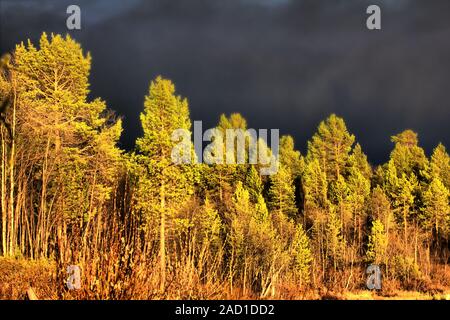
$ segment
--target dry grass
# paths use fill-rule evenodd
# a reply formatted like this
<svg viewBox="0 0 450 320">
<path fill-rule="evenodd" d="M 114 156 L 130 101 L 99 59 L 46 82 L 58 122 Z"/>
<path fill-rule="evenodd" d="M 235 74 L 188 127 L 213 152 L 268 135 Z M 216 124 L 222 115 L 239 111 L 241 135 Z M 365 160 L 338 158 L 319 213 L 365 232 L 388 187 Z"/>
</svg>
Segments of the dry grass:
<svg viewBox="0 0 450 320">
<path fill-rule="evenodd" d="M 399 289 L 401 286 L 398 280 L 383 280 L 383 289 L 377 292 L 359 289 L 351 290 L 329 290 L 324 287 L 300 291 L 292 286 L 282 285 L 277 295 L 271 298 L 279 299 L 310 300 L 326 299 L 333 300 L 450 300 L 450 287 L 442 285 L 443 279 L 448 277 L 449 270 L 443 267 L 436 271 L 435 277 L 439 275 L 439 283 L 436 278 L 420 283 L 419 290 L 414 291 Z M 46 260 L 33 261 L 24 259 L 0 258 L 0 299 L 8 299 L 21 300 L 26 299 L 26 290 L 32 286 L 39 299 L 58 299 L 56 277 L 56 267 L 54 263 Z M 162 296 L 148 294 L 153 290 L 150 282 L 139 279 L 131 285 L 133 290 L 124 296 L 108 297 L 114 299 L 235 299 L 258 299 L 258 297 L 248 294 L 244 296 L 241 291 L 237 288 L 231 293 L 225 283 L 203 283 L 199 281 L 186 281 L 190 277 L 184 277 L 180 272 L 177 277 L 171 279 L 166 295 Z M 72 295 L 65 295 L 63 299 L 105 299 L 101 295 L 99 296 L 94 292 L 85 293 L 82 289 L 76 297 Z"/>
<path fill-rule="evenodd" d="M 36 294 L 39 299 L 57 299 L 56 289 L 56 282 L 55 265 L 46 260 L 33 261 L 21 259 L 7 258 L 0 257 L 0 299 L 4 300 L 6 299 L 17 300 L 25 299 L 26 295 L 26 290 L 32 286 Z"/>
</svg>

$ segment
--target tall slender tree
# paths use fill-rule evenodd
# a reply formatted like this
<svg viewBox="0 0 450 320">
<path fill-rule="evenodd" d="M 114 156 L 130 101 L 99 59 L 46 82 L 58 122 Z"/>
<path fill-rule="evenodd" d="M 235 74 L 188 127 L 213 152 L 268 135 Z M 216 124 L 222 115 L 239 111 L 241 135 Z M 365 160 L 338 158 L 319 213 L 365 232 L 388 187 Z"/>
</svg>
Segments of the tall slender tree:
<svg viewBox="0 0 450 320">
<path fill-rule="evenodd" d="M 159 220 L 159 251 L 160 273 L 160 290 L 164 292 L 165 288 L 167 261 L 167 243 L 166 239 L 168 222 L 173 218 L 176 213 L 187 201 L 193 193 L 195 174 L 193 166 L 189 164 L 175 164 L 171 158 L 172 150 L 179 143 L 172 138 L 175 130 L 183 129 L 189 131 L 191 126 L 187 100 L 175 95 L 175 85 L 169 80 L 157 77 L 150 85 L 148 94 L 145 98 L 144 109 L 140 117 L 143 130 L 143 136 L 137 139 L 136 144 L 138 154 L 136 159 L 141 168 L 138 195 L 138 207 L 143 213 L 147 222 L 147 230 L 148 234 L 154 233 L 155 219 Z M 191 145 L 188 152 L 193 152 Z"/>
</svg>

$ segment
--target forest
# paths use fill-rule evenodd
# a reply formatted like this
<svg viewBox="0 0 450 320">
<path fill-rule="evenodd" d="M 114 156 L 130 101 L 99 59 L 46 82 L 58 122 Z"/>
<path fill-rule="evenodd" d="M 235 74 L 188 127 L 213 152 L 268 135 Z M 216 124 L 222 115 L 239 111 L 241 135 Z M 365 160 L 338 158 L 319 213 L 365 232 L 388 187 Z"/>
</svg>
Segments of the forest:
<svg viewBox="0 0 450 320">
<path fill-rule="evenodd" d="M 48 289 L 54 299 L 314 299 L 366 289 L 366 267 L 372 263 L 381 267 L 382 287 L 377 294 L 389 297 L 401 290 L 424 292 L 444 292 L 450 288 L 449 252 L 450 222 L 450 158 L 443 143 L 438 145 L 428 157 L 413 130 L 392 133 L 392 150 L 387 163 L 373 166 L 342 118 L 334 114 L 323 120 L 307 144 L 306 155 L 296 151 L 292 136 L 280 136 L 277 174 L 261 176 L 259 164 L 172 164 L 171 151 L 176 143 L 170 138 L 175 129 L 191 130 L 188 100 L 178 95 L 173 82 L 162 77 L 151 79 L 140 117 L 142 132 L 131 152 L 119 148 L 119 137 L 123 134 L 121 118 L 108 108 L 104 99 L 88 99 L 91 56 L 71 37 L 43 33 L 38 45 L 28 42 L 18 44 L 13 52 L 3 56 L 0 69 L 1 135 L 1 260 L 30 264 L 43 263 L 52 270 Z M 247 121 L 241 114 L 220 115 L 216 129 L 247 129 Z M 82 271 L 80 290 L 69 290 L 65 284 L 66 267 L 77 264 Z M 270 154 L 269 146 L 260 141 L 260 145 Z"/>
</svg>

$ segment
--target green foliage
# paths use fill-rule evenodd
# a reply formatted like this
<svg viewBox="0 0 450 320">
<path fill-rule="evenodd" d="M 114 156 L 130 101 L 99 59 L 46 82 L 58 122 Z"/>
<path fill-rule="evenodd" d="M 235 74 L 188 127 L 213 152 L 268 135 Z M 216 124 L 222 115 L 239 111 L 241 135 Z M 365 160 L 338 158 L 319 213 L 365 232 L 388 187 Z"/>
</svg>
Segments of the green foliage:
<svg viewBox="0 0 450 320">
<path fill-rule="evenodd" d="M 258 221 L 263 222 L 268 220 L 269 216 L 269 212 L 265 201 L 263 196 L 261 195 L 262 194 L 258 195 L 257 201 L 255 205 L 255 216 Z"/>
<path fill-rule="evenodd" d="M 368 262 L 377 264 L 386 263 L 386 255 L 388 240 L 383 223 L 379 220 L 374 220 L 371 227 L 366 255 L 366 258 Z"/>
<path fill-rule="evenodd" d="M 237 164 L 237 139 L 233 139 L 233 146 L 227 146 L 226 135 L 226 130 L 230 129 L 245 130 L 247 129 L 247 124 L 243 116 L 237 113 L 233 113 L 228 118 L 224 113 L 220 116 L 218 124 L 216 128 L 222 133 L 222 139 L 215 139 L 213 142 L 213 152 L 219 156 L 218 148 L 222 149 L 223 157 L 222 159 L 218 158 L 221 163 L 209 165 L 205 169 L 206 174 L 203 178 L 207 189 L 217 194 L 220 201 L 223 201 L 229 192 L 230 193 L 236 181 L 244 181 L 247 177 L 249 166 L 245 165 L 227 164 L 227 151 L 228 153 L 228 157 L 233 159 Z M 246 136 L 245 139 L 246 151 L 247 149 L 250 137 Z M 248 152 L 245 152 L 244 156 L 247 164 L 248 156 Z M 252 178 L 254 180 L 246 182 L 253 183 L 258 183 Z M 257 184 L 250 187 L 254 187 L 258 188 Z M 256 195 L 252 194 L 252 198 Z"/>
<path fill-rule="evenodd" d="M 182 208 L 193 194 L 197 173 L 196 168 L 191 164 L 173 164 L 171 156 L 172 149 L 178 143 L 172 139 L 173 131 L 179 129 L 189 130 L 191 126 L 187 100 L 175 95 L 175 87 L 171 81 L 158 77 L 150 83 L 149 94 L 145 97 L 144 109 L 140 117 L 144 135 L 136 140 L 137 154 L 134 158 L 138 165 L 136 174 L 139 180 L 136 196 L 136 206 L 144 215 L 151 228 L 156 228 L 155 222 L 163 215 L 173 217 L 178 209 Z"/>
<path fill-rule="evenodd" d="M 350 194 L 350 190 L 343 176 L 339 175 L 335 181 L 331 181 L 329 186 L 328 193 L 328 197 L 333 206 L 334 209 L 339 216 L 344 228 L 347 228 L 350 223 L 352 218 L 352 214 L 350 206 L 351 205 L 349 201 Z"/>
<path fill-rule="evenodd" d="M 424 194 L 424 209 L 421 218 L 424 227 L 429 230 L 434 230 L 436 234 L 444 236 L 448 238 L 450 234 L 450 213 L 449 198 L 450 194 L 448 190 L 438 178 L 434 178 Z"/>
<path fill-rule="evenodd" d="M 238 182 L 233 197 L 233 204 L 235 213 L 232 217 L 230 235 L 230 242 L 232 249 L 231 269 L 233 269 L 231 277 L 238 276 L 246 287 L 248 279 L 253 279 L 257 284 L 250 282 L 250 287 L 256 285 L 255 289 L 263 295 L 270 283 L 274 270 L 274 265 L 281 263 L 278 258 L 282 251 L 276 231 L 273 227 L 263 197 L 259 195 L 257 204 L 254 207 L 250 201 L 249 193 L 243 186 L 241 182 Z"/>
<path fill-rule="evenodd" d="M 335 210 L 331 208 L 328 218 L 326 226 L 326 251 L 327 255 L 333 263 L 335 268 L 339 266 L 343 261 L 345 252 L 345 248 L 346 244 L 342 232 L 342 222 L 336 214 Z"/>
<path fill-rule="evenodd" d="M 88 102 L 89 84 L 88 80 L 91 64 L 90 54 L 85 55 L 80 45 L 68 35 L 64 38 L 59 35 L 53 35 L 49 38 L 44 32 L 40 39 L 38 48 L 29 41 L 26 45 L 22 43 L 15 48 L 14 61 L 13 84 L 18 95 L 17 102 L 18 131 L 17 146 L 18 150 L 23 147 L 36 155 L 33 163 L 28 162 L 29 169 L 39 181 L 41 198 L 40 209 L 51 215 L 57 204 L 64 217 L 74 220 L 79 218 L 86 223 L 95 216 L 110 197 L 112 190 L 112 185 L 117 179 L 121 166 L 121 150 L 116 146 L 122 131 L 122 122 L 106 111 L 106 103 L 98 98 Z M 54 203 L 52 207 L 46 203 Z"/>
<path fill-rule="evenodd" d="M 392 272 L 396 277 L 405 282 L 413 280 L 420 280 L 422 277 L 422 273 L 421 273 L 417 264 L 412 257 L 401 255 L 396 255 L 393 260 Z"/>
<path fill-rule="evenodd" d="M 296 227 L 295 234 L 293 240 L 293 267 L 295 275 L 299 278 L 300 282 L 305 284 L 309 283 L 310 279 L 310 273 L 311 263 L 313 259 L 310 247 L 309 239 L 300 223 Z"/>
<path fill-rule="evenodd" d="M 308 144 L 308 152 L 307 156 L 308 162 L 317 159 L 327 175 L 328 179 L 332 180 L 336 180 L 340 174 L 343 174 L 346 165 L 355 139 L 354 135 L 349 133 L 343 119 L 333 114 L 326 119 L 327 120 L 321 122 L 316 132 Z"/>
<path fill-rule="evenodd" d="M 209 243 L 214 244 L 217 250 L 220 246 L 221 240 L 222 222 L 218 213 L 218 212 L 207 196 L 199 214 L 194 216 L 194 221 L 198 224 L 197 228 L 203 239 Z"/>
<path fill-rule="evenodd" d="M 372 176 L 372 168 L 367 159 L 367 157 L 363 152 L 361 147 L 359 143 L 356 143 L 356 144 L 351 153 L 348 160 L 348 170 L 350 171 L 350 175 L 352 171 L 359 171 L 360 174 L 366 179 L 370 180 Z"/>
<path fill-rule="evenodd" d="M 221 114 L 219 121 L 218 128 L 224 131 L 227 129 L 239 129 L 246 130 L 247 126 L 247 123 L 245 119 L 241 114 L 237 113 L 232 113 L 228 119 L 225 114 Z"/>
<path fill-rule="evenodd" d="M 303 187 L 305 195 L 305 208 L 313 210 L 314 209 L 327 209 L 329 206 L 329 201 L 327 196 L 328 190 L 328 183 L 326 173 L 321 168 L 318 158 L 307 163 L 305 171 L 303 177 Z"/>
<path fill-rule="evenodd" d="M 300 152 L 294 149 L 294 141 L 292 136 L 286 135 L 280 137 L 280 143 L 279 154 L 280 164 L 286 168 L 290 171 L 292 176 L 295 178 L 299 177 L 303 172 L 305 166 L 303 157 L 301 156 Z"/>
<path fill-rule="evenodd" d="M 16 46 L 14 53 L 14 61 L 18 74 L 18 80 L 19 90 L 23 92 L 22 98 L 30 102 L 39 102 L 43 99 L 49 102 L 46 106 L 49 110 L 62 111 L 67 115 L 75 116 L 79 112 L 83 112 L 88 115 L 90 112 L 98 113 L 100 108 L 105 108 L 101 104 L 95 103 L 91 105 L 91 108 L 86 108 L 85 100 L 89 91 L 88 75 L 90 71 L 91 59 L 90 55 L 85 56 L 82 51 L 81 46 L 68 35 L 64 38 L 59 35 L 52 35 L 49 39 L 46 33 L 43 33 L 39 42 L 39 48 L 36 48 L 29 40 L 26 46 L 22 43 Z M 35 99 L 38 95 L 41 99 Z"/>
<path fill-rule="evenodd" d="M 417 180 L 413 174 L 408 178 L 404 172 L 398 182 L 396 191 L 393 195 L 394 201 L 394 207 L 398 209 L 396 212 L 399 214 L 397 216 L 399 221 L 403 219 L 403 223 L 405 224 L 407 219 L 411 214 L 411 209 L 414 203 L 414 191 L 417 186 Z"/>
<path fill-rule="evenodd" d="M 348 198 L 350 194 L 350 190 L 346 182 L 344 177 L 341 175 L 339 175 L 336 180 L 330 182 L 329 188 L 328 191 L 328 197 L 333 204 L 337 205 L 346 203 Z"/>
<path fill-rule="evenodd" d="M 247 190 L 249 191 L 252 202 L 257 202 L 259 197 L 262 194 L 263 190 L 263 184 L 260 176 L 255 166 L 253 165 L 249 165 L 246 173 L 245 178 L 244 184 Z"/>
<path fill-rule="evenodd" d="M 351 210 L 353 213 L 353 215 L 358 215 L 363 216 L 363 213 L 366 207 L 366 203 L 371 191 L 370 180 L 358 169 L 355 168 L 350 171 L 350 175 L 347 179 L 347 183 L 349 190 L 348 200 L 350 204 Z"/>
<path fill-rule="evenodd" d="M 441 180 L 446 188 L 450 190 L 450 157 L 446 151 L 446 149 L 444 145 L 440 143 L 433 151 L 430 163 L 432 176 Z"/>
<path fill-rule="evenodd" d="M 391 153 L 390 158 L 393 161 L 399 176 L 403 174 L 407 176 L 414 174 L 420 181 L 427 180 L 428 161 L 425 154 L 424 150 L 418 146 L 418 139 L 417 134 L 411 130 L 406 130 L 401 133 L 391 138 L 395 145 L 394 149 Z"/>
<path fill-rule="evenodd" d="M 392 206 L 394 210 L 396 219 L 399 224 L 405 226 L 407 220 L 412 213 L 411 209 L 413 208 L 415 197 L 414 191 L 418 186 L 417 180 L 414 174 L 412 174 L 408 177 L 404 172 L 399 177 L 397 169 L 393 160 L 390 160 L 385 170 L 384 183 L 383 189 L 390 199 Z"/>
<path fill-rule="evenodd" d="M 30 42 L 18 45 L 13 54 L 3 59 L 0 74 L 0 101 L 12 98 L 12 108 L 2 109 L 1 138 L 1 253 L 33 258 L 53 257 L 59 265 L 83 262 L 90 290 L 110 293 L 107 298 L 116 298 L 135 290 L 134 284 L 142 285 L 143 296 L 167 297 L 170 292 L 177 292 L 176 297 L 197 297 L 195 292 L 208 289 L 217 293 L 226 282 L 231 295 L 241 292 L 243 298 L 254 295 L 284 297 L 287 293 L 286 283 L 302 287 L 309 283 L 340 288 L 360 285 L 354 266 L 367 262 L 385 265 L 387 278 L 392 276 L 405 282 L 432 277 L 438 263 L 445 263 L 450 230 L 449 190 L 450 186 L 450 157 L 441 143 L 435 148 L 429 160 L 420 146 L 415 132 L 408 130 L 392 137 L 394 145 L 389 161 L 373 170 L 360 146 L 348 131 L 343 119 L 333 115 L 321 123 L 308 145 L 307 157 L 303 158 L 290 136 L 281 136 L 277 174 L 265 176 L 259 171 L 268 164 L 226 164 L 224 154 L 222 164 L 175 164 L 171 156 L 179 143 L 173 136 L 174 131 L 182 128 L 189 137 L 191 128 L 188 101 L 176 94 L 175 86 L 170 80 L 158 77 L 150 83 L 140 118 L 144 134 L 137 139 L 135 151 L 124 154 L 117 146 L 123 123 L 113 115 L 101 99 L 88 100 L 91 59 L 71 37 L 43 34 L 37 47 Z M 242 115 L 235 113 L 228 116 L 221 115 L 216 129 L 224 134 L 227 129 L 247 129 L 247 122 Z M 263 152 L 262 163 L 273 159 L 272 151 L 262 139 L 253 142 L 247 134 L 244 147 L 254 142 Z M 187 150 L 192 160 L 196 156 L 190 142 Z M 215 141 L 214 153 L 219 154 L 217 147 L 227 141 Z M 7 134 L 9 123 L 14 129 L 14 135 Z M 238 152 L 233 147 L 230 154 L 236 159 Z M 155 283 L 159 283 L 159 293 L 155 294 Z"/>
<path fill-rule="evenodd" d="M 298 211 L 296 207 L 295 200 L 295 189 L 292 176 L 289 170 L 284 166 L 280 165 L 278 172 L 270 177 L 269 199 L 269 203 L 271 210 L 275 211 L 279 211 L 291 218 L 295 219 Z"/>
<path fill-rule="evenodd" d="M 246 214 L 244 215 L 250 214 L 251 210 L 251 205 L 249 191 L 244 188 L 242 183 L 239 181 L 236 186 L 236 188 L 233 197 L 233 202 L 235 209 L 238 214 Z"/>
<path fill-rule="evenodd" d="M 150 83 L 149 92 L 144 101 L 144 111 L 141 113 L 140 118 L 144 134 L 143 137 L 137 139 L 136 144 L 138 151 L 144 154 L 157 157 L 167 163 L 171 161 L 170 157 L 171 151 L 176 143 L 172 139 L 172 131 L 179 129 L 183 129 L 190 130 L 191 125 L 189 117 L 189 113 L 187 100 L 175 95 L 175 86 L 171 81 L 158 76 L 155 80 Z"/>
<path fill-rule="evenodd" d="M 388 232 L 393 219 L 392 212 L 391 204 L 388 198 L 380 186 L 377 186 L 372 192 L 369 204 L 370 215 L 373 219 L 377 220 L 382 221 L 386 228 Z"/>
</svg>

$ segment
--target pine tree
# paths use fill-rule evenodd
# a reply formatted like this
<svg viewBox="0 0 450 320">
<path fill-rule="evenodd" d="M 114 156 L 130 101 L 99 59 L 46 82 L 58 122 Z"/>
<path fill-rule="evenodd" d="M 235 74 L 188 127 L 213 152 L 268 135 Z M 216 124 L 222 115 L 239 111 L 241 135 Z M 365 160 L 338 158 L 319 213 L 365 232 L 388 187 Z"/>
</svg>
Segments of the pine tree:
<svg viewBox="0 0 450 320">
<path fill-rule="evenodd" d="M 427 181 L 428 177 L 427 175 L 428 167 L 428 160 L 423 149 L 418 146 L 418 138 L 417 134 L 411 130 L 406 130 L 401 133 L 392 137 L 391 139 L 395 144 L 393 151 L 391 153 L 390 157 L 393 161 L 397 170 L 399 178 L 403 173 L 409 176 L 413 173 L 420 181 L 418 182 Z"/>
<path fill-rule="evenodd" d="M 214 205 L 207 196 L 200 210 L 199 214 L 194 214 L 193 219 L 196 226 L 196 232 L 199 236 L 200 243 L 207 248 L 208 251 L 207 254 L 213 254 L 218 252 L 221 250 L 222 244 L 221 233 L 222 235 L 223 225 L 221 219 L 217 210 Z M 205 254 L 201 251 L 205 248 L 201 248 L 197 254 Z"/>
<path fill-rule="evenodd" d="M 260 194 L 256 204 L 251 204 L 249 191 L 244 188 L 240 180 L 236 185 L 235 191 L 232 199 L 234 211 L 230 218 L 231 224 L 229 235 L 229 242 L 231 249 L 230 256 L 230 260 L 228 264 L 229 270 L 229 280 L 232 288 L 236 278 L 240 279 L 244 293 L 250 287 L 255 286 L 255 289 L 260 292 L 262 296 L 267 295 L 267 291 L 274 285 L 273 280 L 277 275 L 277 271 L 283 268 L 280 264 L 280 256 L 283 252 L 283 248 L 279 241 L 276 231 L 273 227 L 264 199 Z"/>
<path fill-rule="evenodd" d="M 446 151 L 446 149 L 444 145 L 440 143 L 433 151 L 431 158 L 431 172 L 432 176 L 441 180 L 441 181 L 447 189 L 450 189 L 450 157 Z"/>
<path fill-rule="evenodd" d="M 61 260 L 68 248 L 64 243 L 72 242 L 74 246 L 80 246 L 80 255 L 87 250 L 88 234 L 96 228 L 95 220 L 101 219 L 105 204 L 112 194 L 113 184 L 121 168 L 121 152 L 116 145 L 122 130 L 121 121 L 115 119 L 114 115 L 106 109 L 106 103 L 100 99 L 88 100 L 91 59 L 89 55 L 84 54 L 80 45 L 69 36 L 52 35 L 48 37 L 44 32 L 40 39 L 38 48 L 29 41 L 26 45 L 22 43 L 15 48 L 12 68 L 7 78 L 3 77 L 2 86 L 8 82 L 14 93 L 14 107 L 9 115 L 14 133 L 11 142 L 9 168 L 10 195 L 8 208 L 10 209 L 10 236 L 14 237 L 18 234 L 28 237 L 29 250 L 34 258 L 49 256 L 50 241 L 57 243 Z M 23 221 L 27 219 L 40 226 L 39 230 L 32 231 L 25 226 L 14 226 L 13 221 Z M 23 172 L 33 179 L 25 183 Z M 27 196 L 15 198 L 15 190 Z M 30 209 L 22 212 L 18 208 L 25 208 L 25 202 Z M 11 238 L 10 249 L 12 250 L 16 241 Z M 22 215 L 14 217 L 12 212 Z M 71 239 L 63 238 L 67 233 Z"/>
<path fill-rule="evenodd" d="M 293 178 L 291 175 L 289 170 L 284 166 L 280 165 L 278 172 L 270 177 L 269 199 L 269 203 L 271 210 L 278 211 L 293 219 L 297 218 L 298 209 L 296 208 L 295 199 L 295 189 L 293 183 Z"/>
<path fill-rule="evenodd" d="M 300 281 L 300 285 L 304 284 L 308 284 L 310 280 L 310 271 L 312 259 L 312 254 L 310 248 L 309 239 L 304 230 L 301 224 L 297 224 L 295 233 L 292 244 L 293 269 L 296 276 Z"/>
<path fill-rule="evenodd" d="M 237 214 L 247 215 L 251 213 L 251 206 L 250 195 L 248 191 L 249 190 L 246 190 L 241 181 L 238 181 L 236 185 L 235 191 L 233 197 L 233 202 L 235 210 Z"/>
<path fill-rule="evenodd" d="M 335 210 L 332 206 L 328 216 L 326 228 L 326 252 L 327 256 L 332 262 L 335 270 L 343 262 L 345 250 L 346 243 L 342 233 L 342 223 L 339 218 L 336 214 Z"/>
<path fill-rule="evenodd" d="M 234 165 L 239 163 L 239 154 L 243 155 L 244 159 L 244 163 L 247 163 L 248 155 L 247 151 L 250 137 L 246 133 L 247 127 L 247 123 L 245 119 L 241 114 L 237 113 L 233 113 L 227 118 L 223 113 L 220 117 L 219 122 L 217 127 L 221 132 L 223 136 L 223 141 L 225 148 L 224 155 L 224 159 L 223 163 L 227 165 L 226 169 L 231 170 L 233 169 L 236 170 L 237 178 L 242 177 L 246 166 L 242 165 Z M 244 142 L 245 150 L 238 149 L 239 145 L 238 146 L 239 141 L 237 137 L 232 141 L 233 145 L 229 145 L 229 137 L 227 138 L 227 130 L 231 130 L 236 133 L 240 131 L 244 136 Z M 227 163 L 227 159 L 231 158 L 233 163 Z"/>
<path fill-rule="evenodd" d="M 397 175 L 397 170 L 394 162 L 391 158 L 388 163 L 384 165 L 380 171 L 382 171 L 382 175 L 381 179 L 382 185 L 384 191 L 389 197 L 391 201 L 391 203 L 393 203 L 395 198 L 395 195 L 399 186 L 399 179 Z"/>
<path fill-rule="evenodd" d="M 181 129 L 190 130 L 189 110 L 187 100 L 175 95 L 175 87 L 171 81 L 158 77 L 150 84 L 149 93 L 145 98 L 144 109 L 140 117 L 144 135 L 136 140 L 136 145 L 138 153 L 137 161 L 142 168 L 139 182 L 138 199 L 138 208 L 142 211 L 147 222 L 147 232 L 154 233 L 155 221 L 159 221 L 159 235 L 160 281 L 160 290 L 164 290 L 166 274 L 166 253 L 168 249 L 166 242 L 166 228 L 168 222 L 186 202 L 192 194 L 195 175 L 194 166 L 187 164 L 174 164 L 171 158 L 171 153 L 177 142 L 172 140 L 172 135 L 175 130 Z"/>
<path fill-rule="evenodd" d="M 241 130 L 245 134 L 247 127 L 246 119 L 241 115 L 237 113 L 233 113 L 228 118 L 224 113 L 220 116 L 217 128 L 222 135 L 222 141 L 214 141 L 216 148 L 223 148 L 223 158 L 219 164 L 212 164 L 207 168 L 206 183 L 210 189 L 217 192 L 219 196 L 219 200 L 223 201 L 226 193 L 230 192 L 236 181 L 244 181 L 248 166 L 245 164 L 237 164 L 238 158 L 238 152 L 244 152 L 245 163 L 247 163 L 248 156 L 248 152 L 241 150 L 237 150 L 237 138 L 233 140 L 234 145 L 232 146 L 227 145 L 227 130 Z M 245 136 L 245 145 L 247 150 L 250 137 Z M 227 159 L 233 159 L 232 163 L 227 163 Z"/>
<path fill-rule="evenodd" d="M 261 222 L 266 221 L 268 220 L 269 216 L 269 214 L 267 206 L 263 196 L 260 193 L 255 204 L 255 216 L 257 220 Z"/>
<path fill-rule="evenodd" d="M 369 203 L 369 207 L 370 215 L 373 219 L 381 221 L 384 225 L 388 235 L 393 220 L 391 204 L 388 198 L 385 193 L 380 186 L 377 186 L 372 192 Z"/>
<path fill-rule="evenodd" d="M 233 252 L 236 257 L 240 257 L 245 250 L 245 236 L 248 231 L 248 226 L 243 222 L 250 220 L 252 209 L 252 205 L 250 201 L 250 196 L 248 191 L 243 187 L 242 182 L 238 181 L 232 198 L 233 208 L 233 213 L 229 219 L 231 220 L 231 226 L 230 239 Z"/>
<path fill-rule="evenodd" d="M 322 169 L 320 165 L 319 160 L 316 159 L 307 163 L 303 177 L 303 186 L 305 197 L 305 210 L 323 209 L 327 209 L 329 206 L 329 201 L 327 196 L 328 190 L 328 184 L 326 174 Z"/>
<path fill-rule="evenodd" d="M 279 157 L 281 166 L 282 165 L 290 171 L 294 179 L 295 179 L 302 175 L 304 168 L 304 160 L 299 151 L 294 149 L 294 141 L 292 137 L 288 135 L 284 136 L 281 136 L 280 140 Z"/>
<path fill-rule="evenodd" d="M 230 249 L 228 265 L 228 276 L 230 284 L 230 288 L 233 288 L 236 276 L 241 276 L 241 279 L 245 286 L 247 268 L 245 264 L 246 260 L 249 255 L 249 246 L 250 242 L 248 238 L 249 230 L 250 226 L 248 222 L 251 220 L 252 205 L 251 205 L 249 192 L 243 187 L 242 182 L 238 181 L 236 185 L 235 191 L 232 198 L 233 211 L 230 217 L 229 216 L 230 224 L 228 242 L 231 248 Z"/>
<path fill-rule="evenodd" d="M 434 231 L 437 239 L 440 236 L 448 237 L 450 229 L 450 213 L 449 198 L 450 194 L 448 190 L 438 178 L 434 178 L 424 194 L 424 209 L 421 218 L 423 225 L 426 229 Z"/>
<path fill-rule="evenodd" d="M 353 228 L 355 236 L 354 238 L 358 240 L 358 248 L 360 248 L 362 244 L 363 230 L 363 224 L 366 219 L 367 215 L 367 204 L 369 197 L 371 188 L 369 179 L 365 177 L 358 167 L 352 167 L 350 171 L 349 175 L 347 179 L 347 185 L 349 192 L 347 199 L 348 203 L 348 209 L 351 213 L 353 220 Z"/>
<path fill-rule="evenodd" d="M 367 159 L 367 157 L 363 152 L 361 147 L 359 143 L 356 143 L 356 144 L 352 151 L 350 157 L 349 155 L 348 164 L 348 174 L 351 174 L 351 172 L 356 170 L 360 172 L 364 178 L 370 180 L 372 176 L 372 168 Z"/>
<path fill-rule="evenodd" d="M 317 131 L 308 143 L 308 149 L 307 158 L 308 162 L 317 159 L 320 165 L 326 172 L 328 180 L 331 181 L 336 180 L 338 176 L 343 174 L 346 165 L 355 139 L 354 135 L 349 133 L 343 119 L 333 114 L 329 117 L 320 123 Z"/>
<path fill-rule="evenodd" d="M 393 211 L 397 213 L 397 221 L 403 225 L 404 233 L 404 237 L 405 245 L 407 242 L 407 230 L 408 222 L 414 202 L 414 190 L 417 186 L 417 181 L 414 175 L 407 177 L 404 172 L 401 177 L 398 181 L 398 186 L 397 191 L 394 195 L 394 205 L 397 210 Z"/>
<path fill-rule="evenodd" d="M 260 176 L 255 166 L 253 165 L 249 165 L 245 176 L 244 187 L 249 191 L 250 195 L 251 201 L 256 203 L 257 202 L 260 195 L 262 194 L 263 190 L 263 184 Z"/>
<path fill-rule="evenodd" d="M 335 181 L 331 181 L 329 185 L 328 192 L 328 198 L 332 204 L 342 224 L 343 228 L 343 236 L 346 237 L 349 232 L 353 216 L 352 215 L 350 199 L 350 190 L 343 176 L 339 175 Z"/>
<path fill-rule="evenodd" d="M 388 241 L 387 235 L 386 235 L 383 223 L 379 220 L 373 220 L 372 225 L 370 232 L 367 250 L 366 254 L 366 258 L 368 262 L 377 264 L 386 263 L 386 253 L 387 249 Z"/>
</svg>

